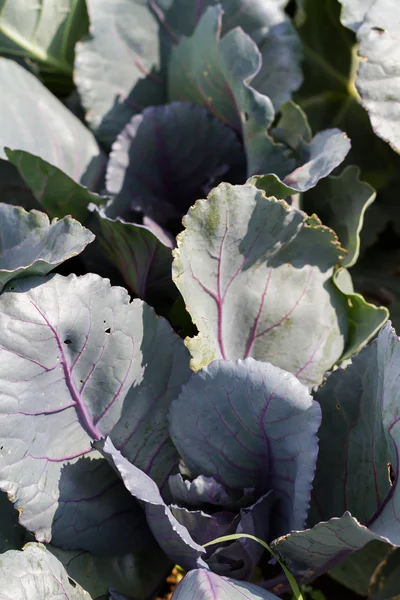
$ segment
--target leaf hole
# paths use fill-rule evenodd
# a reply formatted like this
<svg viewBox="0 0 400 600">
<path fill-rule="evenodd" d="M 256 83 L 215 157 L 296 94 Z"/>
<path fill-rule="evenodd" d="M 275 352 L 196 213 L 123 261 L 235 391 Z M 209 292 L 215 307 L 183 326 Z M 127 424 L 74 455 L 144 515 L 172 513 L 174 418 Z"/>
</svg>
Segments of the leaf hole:
<svg viewBox="0 0 400 600">
<path fill-rule="evenodd" d="M 76 588 L 76 583 L 72 578 L 68 577 L 68 581 L 71 586 L 71 587 Z"/>
<path fill-rule="evenodd" d="M 0 448 L 1 452 L 2 451 L 4 447 L 3 444 Z"/>
<path fill-rule="evenodd" d="M 373 27 L 372 26 L 372 30 L 377 32 L 380 33 L 385 33 L 385 29 L 377 26 Z"/>
<path fill-rule="evenodd" d="M 389 462 L 387 466 L 388 466 L 388 477 L 390 485 L 393 486 L 395 481 L 395 473 L 391 462 Z"/>
<path fill-rule="evenodd" d="M 14 286 L 10 286 L 9 290 L 10 289 L 12 291 L 16 290 L 15 289 L 15 287 Z"/>
<path fill-rule="evenodd" d="M 110 327 L 106 329 L 105 332 L 106 334 L 110 334 L 111 330 Z"/>
<path fill-rule="evenodd" d="M 245 123 L 247 123 L 249 119 L 249 114 L 247 112 L 243 112 L 241 113 L 242 121 Z"/>
<path fill-rule="evenodd" d="M 336 404 L 336 408 L 339 410 L 341 410 L 341 408 L 340 404 Z"/>
<path fill-rule="evenodd" d="M 68 338 L 64 340 L 64 344 L 69 345 L 73 342 Z"/>
</svg>

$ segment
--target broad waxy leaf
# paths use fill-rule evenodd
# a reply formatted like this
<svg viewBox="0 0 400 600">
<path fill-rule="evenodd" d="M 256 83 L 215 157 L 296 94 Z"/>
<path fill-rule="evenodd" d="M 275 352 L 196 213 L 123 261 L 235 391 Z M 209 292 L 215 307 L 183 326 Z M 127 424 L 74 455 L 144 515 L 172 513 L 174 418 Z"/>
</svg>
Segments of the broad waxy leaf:
<svg viewBox="0 0 400 600">
<path fill-rule="evenodd" d="M 356 263 L 360 252 L 360 234 L 363 224 L 365 212 L 375 199 L 376 195 L 375 190 L 368 184 L 360 180 L 360 170 L 354 166 L 346 168 L 340 175 L 327 177 L 305 196 L 305 208 L 308 213 L 316 213 L 324 224 L 332 228 L 337 234 L 342 245 L 348 252 L 342 261 L 343 266 L 350 267 Z"/>
<path fill-rule="evenodd" d="M 374 533 L 369 529 L 358 522 L 348 511 L 341 517 L 335 517 L 325 522 L 319 522 L 313 528 L 302 531 L 295 531 L 275 540 L 271 544 L 273 551 L 278 553 L 285 562 L 292 573 L 307 580 L 314 579 L 343 560 L 350 554 L 360 549 L 373 540 L 388 541 Z"/>
<path fill-rule="evenodd" d="M 307 389 L 292 375 L 277 367 L 248 358 L 244 361 L 214 361 L 206 368 L 193 375 L 177 400 L 172 403 L 169 416 L 171 437 L 183 460 L 193 476 L 200 474 L 215 478 L 229 489 L 255 488 L 257 498 L 273 489 L 279 498 L 273 525 L 275 535 L 303 527 L 307 515 L 312 481 L 318 449 L 316 433 L 320 423 L 320 407 L 312 399 Z"/>
<path fill-rule="evenodd" d="M 15 62 L 4 58 L 0 58 L 0 78 L 3 84 L 0 100 L 0 157 L 5 158 L 4 146 L 34 153 L 63 171 L 73 179 L 92 189 L 96 188 L 102 176 L 105 158 L 94 137 L 80 121 L 57 99 L 51 94 L 37 78 Z M 35 102 L 31 101 L 34 96 Z"/>
<path fill-rule="evenodd" d="M 346 369 L 339 369 L 331 374 L 326 383 L 314 396 L 321 404 L 323 418 L 319 433 L 320 448 L 313 490 L 313 502 L 310 514 L 310 522 L 314 523 L 348 511 L 375 534 L 389 539 L 392 544 L 400 546 L 400 524 L 397 516 L 400 504 L 398 450 L 400 439 L 398 421 L 400 361 L 400 342 L 388 323 L 381 331 L 377 340 L 363 350 Z M 335 439 L 335 451 L 331 445 Z"/>
<path fill-rule="evenodd" d="M 171 248 L 166 246 L 147 226 L 127 223 L 120 219 L 109 219 L 104 212 L 93 208 L 93 215 L 95 219 L 95 224 L 90 226 L 96 234 L 96 243 L 106 259 L 110 261 L 117 267 L 125 281 L 128 289 L 136 296 L 147 301 L 152 305 L 152 300 L 159 300 L 161 295 L 166 302 L 173 302 L 178 294 L 177 290 L 172 281 L 171 275 L 172 255 Z"/>
<path fill-rule="evenodd" d="M 213 600 L 217 598 L 220 600 L 278 600 L 277 596 L 253 584 L 241 582 L 225 577 L 218 576 L 217 574 L 202 569 L 198 569 L 188 572 L 178 586 L 173 595 L 171 600 Z"/>
<path fill-rule="evenodd" d="M 82 222 L 87 216 L 89 203 L 96 204 L 102 204 L 107 200 L 78 184 L 61 170 L 39 157 L 20 150 L 11 150 L 6 147 L 5 151 L 8 159 L 17 169 L 22 179 L 38 203 L 47 213 L 52 218 L 56 217 L 60 218 L 69 215 Z M 7 202 L 12 202 L 13 189 L 12 188 L 1 198 Z"/>
<path fill-rule="evenodd" d="M 171 562 L 154 541 L 147 550 L 142 552 L 120 556 L 99 556 L 80 551 L 65 551 L 51 545 L 47 545 L 47 550 L 53 554 L 64 566 L 69 576 L 80 585 L 94 598 L 107 597 L 109 588 L 114 588 L 125 594 L 138 600 L 146 600 L 154 594 L 171 569 Z"/>
<path fill-rule="evenodd" d="M 257 92 L 250 85 L 251 80 L 261 67 L 261 55 L 252 39 L 239 28 L 232 29 L 221 39 L 222 12 L 219 6 L 207 8 L 200 20 L 192 38 L 183 38 L 178 45 L 172 50 L 168 73 L 168 87 L 170 99 L 187 101 L 204 106 L 213 114 L 243 134 L 247 157 L 248 174 L 264 173 L 265 169 L 259 169 L 268 161 L 273 167 L 278 166 L 283 169 L 288 160 L 285 156 L 285 146 L 275 144 L 267 134 L 267 129 L 272 123 L 275 115 L 272 103 L 268 97 Z"/>
<path fill-rule="evenodd" d="M 87 0 L 90 23 L 89 37 L 76 45 L 75 81 L 84 106 L 87 112 L 86 118 L 100 140 L 109 146 L 133 115 L 150 105 L 161 104 L 166 100 L 165 84 L 162 76 L 159 72 L 159 56 L 158 23 L 156 18 L 148 8 L 147 0 Z"/>
<path fill-rule="evenodd" d="M 347 0 L 345 4 L 348 12 L 352 7 L 363 21 L 357 27 L 357 37 L 360 44 L 358 53 L 362 59 L 360 63 L 357 75 L 356 84 L 363 103 L 369 114 L 372 126 L 376 134 L 389 143 L 395 151 L 400 152 L 400 86 L 399 82 L 400 70 L 399 64 L 400 58 L 400 6 L 397 0 L 376 0 L 372 2 L 367 2 L 365 8 L 360 12 L 358 4 Z M 350 23 L 346 11 L 343 18 L 345 24 Z"/>
<path fill-rule="evenodd" d="M 94 235 L 74 219 L 67 217 L 59 221 L 56 219 L 50 222 L 46 214 L 35 210 L 28 212 L 22 208 L 0 203 L 0 292 L 4 288 L 5 284 L 13 279 L 30 275 L 45 275 L 66 260 L 79 254 L 90 243 L 94 240 Z"/>
<path fill-rule="evenodd" d="M 179 222 L 194 201 L 208 193 L 216 178 L 218 182 L 230 167 L 240 168 L 244 166 L 245 158 L 239 140 L 234 132 L 203 108 L 181 102 L 175 102 L 164 106 L 147 108 L 141 115 L 135 116 L 118 137 L 113 146 L 107 170 L 107 191 L 115 197 L 106 210 L 106 214 L 112 218 L 119 217 L 129 220 L 133 210 L 142 212 L 162 225 L 175 220 Z"/>
<path fill-rule="evenodd" d="M 19 521 L 41 541 L 49 541 L 66 548 L 81 548 L 98 553 L 109 553 L 111 546 L 116 555 L 135 550 L 132 544 L 141 544 L 147 538 L 132 534 L 135 528 L 142 527 L 142 512 L 117 484 L 113 471 L 92 451 L 91 442 L 110 433 L 114 442 L 128 458 L 153 477 L 162 488 L 169 474 L 177 468 L 178 456 L 169 438 L 166 416 L 171 400 L 176 397 L 190 373 L 186 348 L 165 320 L 157 317 L 149 307 L 139 300 L 130 301 L 126 291 L 93 274 L 80 277 L 27 278 L 10 286 L 0 297 L 0 392 L 2 396 L 0 420 L 0 488 L 10 493 L 17 507 L 23 510 Z"/>
<path fill-rule="evenodd" d="M 178 236 L 178 248 L 174 251 L 173 278 L 199 331 L 199 335 L 186 343 L 193 356 L 193 367 L 198 369 L 217 358 L 232 359 L 252 357 L 265 362 L 269 362 L 297 375 L 302 382 L 312 385 L 320 382 L 324 373 L 339 359 L 345 347 L 348 329 L 346 300 L 331 281 L 334 267 L 344 254 L 332 232 L 300 211 L 291 209 L 286 203 L 269 198 L 251 185 L 237 186 L 222 183 L 210 195 L 207 201 L 199 200 L 184 219 L 185 231 Z"/>
<path fill-rule="evenodd" d="M 0 565 L 1 595 L 5 598 L 15 598 L 19 600 L 57 600 L 61 598 L 68 600 L 91 600 L 92 596 L 77 583 L 71 579 L 61 562 L 41 544 L 30 543 L 26 545 L 23 551 L 9 551 L 1 557 Z"/>
<path fill-rule="evenodd" d="M 72 77 L 75 44 L 88 30 L 88 21 L 85 0 L 57 0 L 52 2 L 28 3 L 24 0 L 0 0 L 0 53 L 20 57 L 28 58 L 38 62 L 44 74 L 61 75 Z"/>
</svg>

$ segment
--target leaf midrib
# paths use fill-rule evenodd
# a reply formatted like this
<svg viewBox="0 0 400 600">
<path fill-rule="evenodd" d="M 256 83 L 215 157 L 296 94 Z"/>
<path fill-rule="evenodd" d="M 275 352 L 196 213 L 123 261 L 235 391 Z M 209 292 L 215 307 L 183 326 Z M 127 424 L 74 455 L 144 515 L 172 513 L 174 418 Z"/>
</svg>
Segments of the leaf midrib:
<svg viewBox="0 0 400 600">
<path fill-rule="evenodd" d="M 21 48 L 21 51 L 0 46 L 0 51 L 10 55 L 23 56 L 27 53 L 34 59 L 40 62 L 46 63 L 57 70 L 72 77 L 73 70 L 72 66 L 65 60 L 61 60 L 45 51 L 42 47 L 30 41 L 13 28 L 8 26 L 2 18 L 2 11 L 0 11 L 0 32 L 13 43 Z M 62 42 L 62 50 L 65 55 L 65 40 L 69 38 L 69 34 L 71 29 L 71 23 L 77 4 L 75 0 L 71 6 L 65 26 Z"/>
</svg>

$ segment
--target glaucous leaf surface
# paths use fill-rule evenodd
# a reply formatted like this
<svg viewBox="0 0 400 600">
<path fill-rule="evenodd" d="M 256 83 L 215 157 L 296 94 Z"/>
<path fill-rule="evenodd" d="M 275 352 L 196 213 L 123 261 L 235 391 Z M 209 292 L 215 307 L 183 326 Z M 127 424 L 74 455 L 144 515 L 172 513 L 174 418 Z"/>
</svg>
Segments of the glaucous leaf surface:
<svg viewBox="0 0 400 600">
<path fill-rule="evenodd" d="M 27 212 L 23 208 L 0 203 L 0 292 L 4 288 L 5 284 L 15 278 L 33 275 L 45 275 L 63 262 L 79 254 L 86 246 L 94 240 L 94 235 L 77 221 L 68 216 L 60 220 L 54 219 L 51 223 L 45 213 L 34 210 Z"/>
<path fill-rule="evenodd" d="M 11 150 L 6 147 L 5 152 L 9 161 L 16 167 L 21 178 L 37 202 L 47 213 L 52 218 L 56 217 L 60 218 L 69 215 L 82 222 L 87 216 L 89 203 L 98 205 L 106 202 L 106 199 L 78 184 L 61 170 L 37 156 L 21 150 Z M 13 203 L 13 188 L 11 187 L 6 194 L 2 195 L 2 201 Z"/>
<path fill-rule="evenodd" d="M 156 592 L 171 568 L 171 564 L 169 560 L 156 543 L 153 541 L 145 551 L 121 556 L 100 556 L 79 550 L 73 551 L 66 551 L 51 545 L 47 545 L 47 550 L 53 554 L 64 566 L 69 576 L 80 585 L 95 599 L 102 597 L 108 597 L 108 588 L 114 588 L 130 597 L 140 600 L 146 600 Z"/>
<path fill-rule="evenodd" d="M 259 72 L 261 65 L 261 55 L 254 41 L 239 28 L 232 29 L 221 40 L 222 12 L 220 5 L 207 9 L 200 20 L 192 37 L 183 39 L 172 49 L 168 73 L 168 87 L 170 99 L 191 102 L 205 107 L 221 120 L 243 134 L 244 144 L 246 149 L 248 174 L 264 173 L 260 166 L 267 161 L 271 166 L 271 170 L 280 169 L 279 173 L 294 162 L 285 156 L 285 148 L 281 145 L 276 145 L 268 135 L 267 130 L 274 120 L 275 113 L 271 100 L 258 92 L 250 85 L 252 78 Z"/>
<path fill-rule="evenodd" d="M 316 433 L 320 424 L 320 407 L 312 399 L 307 389 L 291 374 L 275 366 L 249 358 L 244 361 L 214 361 L 207 367 L 192 375 L 178 399 L 172 402 L 169 415 L 171 436 L 184 462 L 193 476 L 202 475 L 215 478 L 229 489 L 255 488 L 256 498 L 272 490 L 278 495 L 278 505 L 273 524 L 274 534 L 281 535 L 289 530 L 303 528 L 307 514 L 318 449 Z"/>
<path fill-rule="evenodd" d="M 376 0 L 338 0 L 342 6 L 341 17 L 341 23 L 356 33 L 363 23 L 365 16 L 368 12 Z"/>
<path fill-rule="evenodd" d="M 400 362 L 400 343 L 389 323 L 380 332 L 377 340 L 360 352 L 346 369 L 339 369 L 331 374 L 326 382 L 315 395 L 315 399 L 320 402 L 322 410 L 322 424 L 319 431 L 320 447 L 313 489 L 313 501 L 310 513 L 310 524 L 349 512 L 375 534 L 387 538 L 393 545 L 400 545 L 400 525 L 398 516 L 400 503 L 398 449 L 400 438 L 398 421 Z"/>
<path fill-rule="evenodd" d="M 0 566 L 1 594 L 4 598 L 15 598 L 19 600 L 57 600 L 61 598 L 68 600 L 91 600 L 92 596 L 73 580 L 69 576 L 61 562 L 41 544 L 30 543 L 21 551 L 11 550 L 1 556 Z"/>
<path fill-rule="evenodd" d="M 314 189 L 309 191 L 304 199 L 305 210 L 310 214 L 315 212 L 325 225 L 329 226 L 336 232 L 343 247 L 347 250 L 347 254 L 342 261 L 343 266 L 350 267 L 356 263 L 360 252 L 360 234 L 363 224 L 365 212 L 375 199 L 376 195 L 375 190 L 368 184 L 360 180 L 360 169 L 355 166 L 349 166 L 338 176 L 329 176 L 319 183 Z"/>
<path fill-rule="evenodd" d="M 171 600 L 214 600 L 218 597 L 218 600 L 278 600 L 277 596 L 253 584 L 236 581 L 226 577 L 222 577 L 210 571 L 202 569 L 189 571 L 181 581 L 173 595 Z"/>
<path fill-rule="evenodd" d="M 170 473 L 176 469 L 179 458 L 169 436 L 166 416 L 171 400 L 179 394 L 182 385 L 189 377 L 188 354 L 182 342 L 164 319 L 157 317 L 152 309 L 138 299 L 131 302 L 125 289 L 110 286 L 109 281 L 92 274 L 82 276 L 29 278 L 13 283 L 0 297 L 0 392 L 3 398 L 0 417 L 0 487 L 11 495 L 21 512 L 20 521 L 29 530 L 34 531 L 38 541 L 52 541 L 57 545 L 108 554 L 111 546 L 116 554 L 136 550 L 132 545 L 145 543 L 147 538 L 133 531 L 142 525 L 142 511 L 133 505 L 131 496 L 119 488 L 114 471 L 92 451 L 91 442 L 110 433 L 115 443 L 129 459 L 151 475 L 162 488 Z"/>
<path fill-rule="evenodd" d="M 377 0 L 367 3 L 366 7 L 361 11 L 358 3 L 347 0 L 345 6 L 349 12 L 354 3 L 354 9 L 362 19 L 362 24 L 357 25 L 357 37 L 360 45 L 358 52 L 361 60 L 357 74 L 356 84 L 363 103 L 369 114 L 372 126 L 376 134 L 389 143 L 395 151 L 400 152 L 400 86 L 399 82 L 400 70 L 399 64 L 400 58 L 400 6 L 397 0 Z M 344 12 L 344 23 L 348 24 L 348 13 Z"/>
<path fill-rule="evenodd" d="M 165 81 L 159 71 L 159 26 L 155 15 L 149 10 L 147 0 L 87 0 L 90 23 L 89 36 L 76 45 L 75 81 L 86 112 L 86 118 L 98 137 L 108 148 L 131 117 L 147 106 L 164 103 L 166 99 Z"/>
<path fill-rule="evenodd" d="M 0 101 L 0 157 L 5 158 L 4 147 L 8 147 L 34 153 L 63 171 L 75 181 L 79 182 L 94 190 L 102 177 L 105 160 L 103 153 L 92 134 L 37 78 L 15 62 L 4 58 L 0 58 L 0 78 L 3 83 Z M 36 102 L 31 102 L 34 96 Z"/>
<path fill-rule="evenodd" d="M 194 201 L 208 193 L 215 181 L 219 182 L 229 169 L 244 167 L 245 157 L 236 133 L 203 108 L 183 102 L 175 102 L 170 104 L 146 109 L 142 114 L 135 116 L 118 137 L 112 148 L 107 170 L 107 191 L 115 197 L 107 207 L 106 214 L 112 218 L 121 217 L 126 220 L 132 220 L 133 211 L 140 211 L 162 225 L 174 222 L 180 223 L 182 217 Z"/>
<path fill-rule="evenodd" d="M 352 553 L 360 549 L 373 540 L 387 541 L 359 523 L 349 512 L 345 512 L 342 517 L 335 517 L 325 522 L 320 522 L 310 529 L 302 531 L 295 531 L 273 541 L 271 547 L 285 562 L 292 573 L 300 579 L 302 577 L 307 581 L 314 579 L 343 560 Z"/>
<path fill-rule="evenodd" d="M 121 219 L 111 219 L 106 216 L 105 211 L 93 207 L 94 222 L 90 225 L 96 236 L 96 244 L 105 258 L 117 267 L 123 278 L 129 291 L 135 295 L 153 305 L 153 301 L 160 301 L 161 297 L 168 304 L 173 303 L 177 296 L 178 292 L 172 281 L 171 275 L 172 255 L 172 250 L 147 227 L 139 224 L 127 223 Z"/>
<path fill-rule="evenodd" d="M 0 0 L 0 54 L 28 58 L 39 63 L 42 72 L 46 74 L 61 75 L 72 77 L 75 44 L 87 31 L 89 23 L 85 4 L 85 0 L 57 0 L 52 2 L 30 3 L 25 0 Z"/>
<path fill-rule="evenodd" d="M 333 232 L 320 224 L 316 218 L 309 218 L 302 212 L 291 208 L 284 202 L 268 198 L 252 185 L 236 186 L 221 184 L 204 200 L 198 201 L 184 219 L 185 231 L 178 236 L 178 248 L 174 251 L 173 278 L 199 331 L 199 336 L 186 341 L 193 357 L 193 367 L 198 369 L 218 358 L 233 360 L 250 356 L 258 360 L 271 363 L 297 375 L 301 381 L 311 386 L 320 382 L 324 373 L 340 358 L 345 346 L 348 332 L 347 301 L 332 282 L 334 268 L 344 254 Z"/>
<path fill-rule="evenodd" d="M 147 521 L 153 534 L 160 546 L 174 563 L 179 565 L 188 570 L 199 567 L 209 568 L 202 557 L 206 552 L 204 548 L 194 541 L 186 527 L 179 522 L 169 507 L 164 501 L 156 484 L 149 476 L 131 463 L 115 448 L 109 437 L 108 438 L 94 443 L 95 448 L 101 452 L 118 472 L 127 490 L 145 506 Z"/>
</svg>

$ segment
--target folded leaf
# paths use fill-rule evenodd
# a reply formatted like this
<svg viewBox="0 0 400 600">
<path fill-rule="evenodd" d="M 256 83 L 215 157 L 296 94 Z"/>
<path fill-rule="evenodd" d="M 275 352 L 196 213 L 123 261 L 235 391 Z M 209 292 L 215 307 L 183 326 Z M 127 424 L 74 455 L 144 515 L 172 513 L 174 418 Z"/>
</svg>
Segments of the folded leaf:
<svg viewBox="0 0 400 600">
<path fill-rule="evenodd" d="M 297 375 L 301 381 L 311 386 L 321 381 L 323 374 L 341 357 L 347 338 L 347 300 L 337 289 L 332 281 L 334 267 L 344 254 L 333 232 L 300 211 L 290 208 L 286 203 L 269 198 L 251 185 L 239 186 L 221 184 L 210 195 L 207 201 L 199 200 L 184 219 L 185 231 L 178 236 L 178 249 L 174 251 L 173 278 L 199 331 L 199 335 L 186 342 L 193 356 L 192 364 L 197 369 L 218 358 L 233 360 L 250 356 L 262 361 L 271 363 Z"/>
<path fill-rule="evenodd" d="M 253 584 L 240 582 L 229 578 L 219 576 L 209 571 L 203 569 L 199 569 L 188 572 L 178 586 L 173 595 L 171 600 L 201 600 L 204 598 L 218 598 L 218 600 L 278 600 L 277 596 Z"/>
<path fill-rule="evenodd" d="M 302 531 L 295 531 L 275 540 L 271 544 L 273 551 L 278 553 L 285 562 L 292 573 L 299 578 L 302 577 L 306 581 L 314 579 L 343 560 L 352 553 L 362 548 L 371 541 L 376 540 L 387 542 L 385 538 L 380 537 L 358 522 L 348 511 L 341 517 L 335 517 L 326 522 L 320 522 L 310 529 Z"/>
<path fill-rule="evenodd" d="M 203 106 L 225 123 L 242 133 L 247 155 L 247 166 L 249 175 L 267 172 L 260 166 L 267 163 L 279 170 L 279 174 L 290 168 L 292 161 L 285 154 L 285 146 L 276 145 L 268 135 L 267 130 L 274 120 L 275 113 L 271 100 L 250 86 L 251 79 L 259 72 L 261 65 L 261 55 L 252 39 L 239 28 L 232 29 L 221 39 L 222 14 L 221 7 L 215 6 L 207 9 L 200 20 L 192 38 L 183 38 L 171 53 L 168 75 L 168 87 L 170 100 L 182 100 Z"/>
<path fill-rule="evenodd" d="M 248 181 L 265 191 L 267 195 L 273 195 L 278 198 L 283 199 L 292 194 L 306 191 L 316 186 L 320 179 L 327 177 L 335 168 L 343 162 L 350 149 L 350 142 L 346 134 L 337 129 L 329 129 L 321 132 L 312 138 L 309 144 L 303 143 L 300 155 L 297 159 L 298 167 L 281 178 L 270 171 L 268 163 L 257 171 L 268 174 L 254 177 Z"/>
<path fill-rule="evenodd" d="M 94 220 L 90 225 L 92 230 L 96 233 L 96 244 L 105 258 L 117 267 L 123 278 L 129 291 L 138 297 L 150 303 L 163 301 L 172 304 L 178 295 L 178 291 L 173 284 L 171 275 L 172 255 L 171 248 L 166 246 L 149 228 L 143 225 L 128 223 L 120 219 L 111 219 L 106 216 L 105 211 L 92 207 Z"/>
<path fill-rule="evenodd" d="M 273 525 L 274 535 L 281 535 L 285 532 L 303 527 L 307 515 L 316 459 L 318 450 L 316 433 L 320 423 L 320 408 L 312 399 L 307 390 L 294 376 L 277 367 L 248 358 L 244 361 L 216 361 L 192 376 L 177 400 L 172 402 L 169 416 L 171 437 L 185 464 L 194 476 L 201 474 L 215 478 L 226 487 L 234 489 L 255 488 L 257 498 L 271 490 L 275 491 L 279 500 Z"/>
<path fill-rule="evenodd" d="M 6 147 L 5 152 L 9 160 L 18 170 L 20 176 L 37 202 L 47 213 L 52 218 L 56 217 L 60 218 L 69 215 L 82 222 L 87 218 L 89 202 L 97 205 L 106 203 L 107 198 L 102 197 L 77 183 L 62 171 L 44 160 L 38 156 L 19 150 L 11 150 Z M 2 195 L 2 201 L 14 204 L 13 197 L 13 188 L 11 187 L 7 194 Z"/>
<path fill-rule="evenodd" d="M 147 108 L 141 115 L 135 116 L 118 137 L 113 146 L 107 170 L 107 191 L 115 197 L 105 211 L 110 218 L 120 217 L 129 221 L 133 211 L 140 211 L 162 225 L 176 221 L 180 224 L 181 219 L 193 202 L 208 193 L 215 181 L 219 182 L 230 168 L 244 167 L 245 159 L 239 140 L 234 132 L 203 108 L 185 103 L 176 102 L 164 106 Z"/>
<path fill-rule="evenodd" d="M 92 189 L 96 189 L 103 172 L 105 158 L 94 137 L 80 121 L 56 98 L 44 86 L 37 78 L 15 62 L 4 58 L 0 58 L 0 78 L 3 83 L 3 92 L 0 99 L 0 157 L 5 158 L 4 147 L 8 147 L 27 151 L 35 154 L 62 170 L 73 179 Z M 34 96 L 36 102 L 31 102 Z"/>
<path fill-rule="evenodd" d="M 100 451 L 109 461 L 121 477 L 128 491 L 145 505 L 146 517 L 153 534 L 160 546 L 173 562 L 188 570 L 198 567 L 208 568 L 202 557 L 205 552 L 201 545 L 195 542 L 184 525 L 179 522 L 171 510 L 164 501 L 156 484 L 148 475 L 129 462 L 114 446 L 109 438 L 94 443 L 94 447 Z"/>
<path fill-rule="evenodd" d="M 69 216 L 59 221 L 55 219 L 51 223 L 44 213 L 34 210 L 28 212 L 21 208 L 0 203 L 0 291 L 4 288 L 5 284 L 15 278 L 31 275 L 45 275 L 63 262 L 83 251 L 87 244 L 94 240 L 94 235 Z"/>
<path fill-rule="evenodd" d="M 111 547 L 116 554 L 132 551 L 149 541 L 138 529 L 143 529 L 143 513 L 119 483 L 110 467 L 91 449 L 91 442 L 110 433 L 115 443 L 130 460 L 152 475 L 161 487 L 176 468 L 179 458 L 169 436 L 166 416 L 171 400 L 177 396 L 183 384 L 189 377 L 188 354 L 182 342 L 164 319 L 157 317 L 149 307 L 138 300 L 131 302 L 125 289 L 110 286 L 109 282 L 93 274 L 80 277 L 27 278 L 10 286 L 0 297 L 0 391 L 2 398 L 0 417 L 0 488 L 9 492 L 20 511 L 20 522 L 41 541 L 50 541 L 59 546 L 109 554 Z"/>
<path fill-rule="evenodd" d="M 26 544 L 24 551 L 9 551 L 1 557 L 0 568 L 0 578 L 2 585 L 2 594 L 6 598 L 15 598 L 19 600 L 37 600 L 63 598 L 70 600 L 91 600 L 92 596 L 70 577 L 60 561 L 54 556 L 41 544 Z"/>
<path fill-rule="evenodd" d="M 28 58 L 39 63 L 42 74 L 51 78 L 61 76 L 72 78 L 75 44 L 87 31 L 89 23 L 85 4 L 85 0 L 59 0 L 49 3 L 41 3 L 39 7 L 34 4 L 28 4 L 23 0 L 2 0 L 1 4 L 0 31 L 0 54 Z"/>
<path fill-rule="evenodd" d="M 398 421 L 398 380 L 400 373 L 400 341 L 388 323 L 381 331 L 377 340 L 363 350 L 346 369 L 339 369 L 331 374 L 326 383 L 315 395 L 322 408 L 322 424 L 319 432 L 320 448 L 313 490 L 313 502 L 310 514 L 310 523 L 315 523 L 349 511 L 374 534 L 386 538 L 394 545 L 400 545 L 400 525 L 397 517 L 400 507 L 398 448 L 400 441 L 400 433 Z"/>
</svg>

